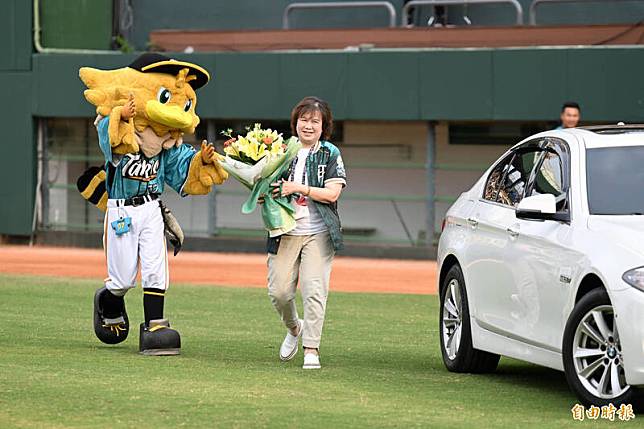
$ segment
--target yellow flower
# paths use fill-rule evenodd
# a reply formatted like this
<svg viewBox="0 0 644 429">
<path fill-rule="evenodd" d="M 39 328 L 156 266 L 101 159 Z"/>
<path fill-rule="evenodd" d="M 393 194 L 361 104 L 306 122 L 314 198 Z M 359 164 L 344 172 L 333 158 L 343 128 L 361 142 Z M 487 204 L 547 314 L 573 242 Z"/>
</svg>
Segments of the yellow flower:
<svg viewBox="0 0 644 429">
<path fill-rule="evenodd" d="M 254 161 L 258 161 L 267 155 L 271 157 L 283 154 L 285 150 L 284 140 L 281 134 L 274 130 L 270 129 L 263 130 L 260 123 L 255 123 L 253 127 L 246 127 L 247 132 L 245 136 L 238 136 L 236 141 L 228 140 L 224 148 L 224 152 L 229 155 L 244 159 L 251 159 Z"/>
</svg>

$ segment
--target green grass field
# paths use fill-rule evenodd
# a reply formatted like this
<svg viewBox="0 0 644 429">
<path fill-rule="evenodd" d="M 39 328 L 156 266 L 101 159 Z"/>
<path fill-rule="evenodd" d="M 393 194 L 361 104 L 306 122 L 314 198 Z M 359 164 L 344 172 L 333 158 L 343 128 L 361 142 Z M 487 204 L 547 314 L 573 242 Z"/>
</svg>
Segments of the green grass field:
<svg viewBox="0 0 644 429">
<path fill-rule="evenodd" d="M 574 422 L 569 409 L 577 402 L 566 386 L 563 373 L 503 358 L 497 372 L 490 375 L 453 374 L 445 371 L 439 354 L 437 322 L 438 300 L 433 296 L 331 293 L 321 351 L 323 368 L 319 371 L 303 371 L 301 351 L 291 363 L 281 363 L 276 355 L 284 332 L 264 290 L 175 285 L 168 294 L 166 313 L 182 335 L 182 355 L 173 357 L 146 357 L 138 355 L 138 329 L 134 329 L 126 342 L 114 347 L 101 344 L 94 336 L 92 328 L 92 298 L 96 282 L 11 276 L 0 276 L 0 427 L 44 428 L 73 427 L 420 427 L 557 427 L 622 425 L 638 425 L 639 417 L 629 422 Z M 129 292 L 127 302 L 131 322 L 135 328 L 142 318 L 141 289 Z"/>
</svg>

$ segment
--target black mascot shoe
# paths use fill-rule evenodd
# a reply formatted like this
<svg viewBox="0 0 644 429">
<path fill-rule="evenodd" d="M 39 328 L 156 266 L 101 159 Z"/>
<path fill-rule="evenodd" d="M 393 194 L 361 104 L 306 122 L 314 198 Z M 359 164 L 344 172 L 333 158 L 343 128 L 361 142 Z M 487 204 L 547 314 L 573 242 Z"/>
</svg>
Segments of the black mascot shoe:
<svg viewBox="0 0 644 429">
<path fill-rule="evenodd" d="M 107 344 L 117 344 L 124 341 L 127 337 L 129 332 L 129 322 L 124 303 L 124 301 L 119 312 L 121 314 L 114 318 L 108 318 L 104 317 L 104 312 L 103 303 L 105 299 L 105 294 L 111 294 L 105 287 L 101 287 L 95 292 L 94 301 L 94 312 L 93 317 L 95 333 L 98 339 Z"/>
<path fill-rule="evenodd" d="M 173 355 L 179 355 L 181 346 L 180 336 L 178 332 L 170 327 L 168 319 L 151 320 L 148 327 L 143 323 L 140 324 L 140 353 L 144 355 L 156 356 Z"/>
</svg>

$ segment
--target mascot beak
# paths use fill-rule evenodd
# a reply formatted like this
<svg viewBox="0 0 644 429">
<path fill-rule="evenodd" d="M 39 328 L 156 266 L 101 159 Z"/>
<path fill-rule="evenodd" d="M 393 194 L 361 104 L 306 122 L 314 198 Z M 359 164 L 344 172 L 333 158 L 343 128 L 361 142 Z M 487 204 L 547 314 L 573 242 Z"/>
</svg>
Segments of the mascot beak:
<svg viewBox="0 0 644 429">
<path fill-rule="evenodd" d="M 146 103 L 145 110 L 148 118 L 155 122 L 159 123 L 173 129 L 185 129 L 191 127 L 193 123 L 193 118 L 190 113 L 184 111 L 180 106 L 163 104 L 156 100 L 151 100 Z"/>
</svg>

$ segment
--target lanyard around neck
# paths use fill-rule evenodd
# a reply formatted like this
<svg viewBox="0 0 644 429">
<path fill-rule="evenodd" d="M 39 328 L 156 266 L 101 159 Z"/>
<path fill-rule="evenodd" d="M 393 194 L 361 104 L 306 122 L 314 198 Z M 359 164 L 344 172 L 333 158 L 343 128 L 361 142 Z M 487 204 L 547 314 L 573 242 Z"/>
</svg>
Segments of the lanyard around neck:
<svg viewBox="0 0 644 429">
<path fill-rule="evenodd" d="M 301 184 L 305 184 L 307 175 L 307 165 L 309 157 L 313 154 L 318 147 L 320 142 L 318 142 L 311 146 L 304 161 L 304 167 L 302 173 L 302 177 Z M 295 177 L 295 167 L 299 160 L 299 154 L 293 161 L 291 165 L 289 177 L 289 181 L 294 181 Z"/>
</svg>

